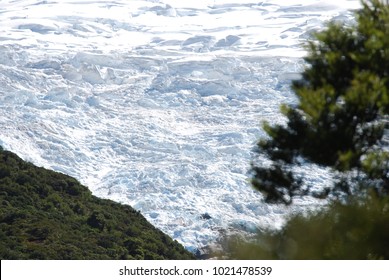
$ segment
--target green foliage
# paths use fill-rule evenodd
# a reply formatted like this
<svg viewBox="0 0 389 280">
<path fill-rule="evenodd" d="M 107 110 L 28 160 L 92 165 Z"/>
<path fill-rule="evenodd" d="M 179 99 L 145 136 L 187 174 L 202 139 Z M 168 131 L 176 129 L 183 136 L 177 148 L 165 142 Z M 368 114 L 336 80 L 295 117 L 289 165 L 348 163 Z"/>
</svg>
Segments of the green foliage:
<svg viewBox="0 0 389 280">
<path fill-rule="evenodd" d="M 319 211 L 304 215 L 295 215 L 290 218 L 283 229 L 278 231 L 267 230 L 261 233 L 251 242 L 245 242 L 240 239 L 230 240 L 229 249 L 231 259 L 323 259 L 389 259 L 389 200 L 370 196 L 362 200 L 355 200 L 346 204 L 334 202 Z"/>
<path fill-rule="evenodd" d="M 0 149 L 0 259 L 194 259 L 194 255 L 187 251 L 179 244 L 150 224 L 140 213 L 129 206 L 94 197 L 88 189 L 80 184 L 74 179 L 65 175 L 37 167 L 20 159 L 14 154 Z"/>
<path fill-rule="evenodd" d="M 389 128 L 388 116 L 389 112 L 389 6 L 377 0 L 362 1 L 363 8 L 356 13 L 357 24 L 349 27 L 336 23 L 330 23 L 325 31 L 316 34 L 316 40 L 306 43 L 308 54 L 305 59 L 308 65 L 302 75 L 302 79 L 293 83 L 293 89 L 299 101 L 297 106 L 282 106 L 282 112 L 287 118 L 286 125 L 263 125 L 269 138 L 258 142 L 259 152 L 265 154 L 272 162 L 271 167 L 253 166 L 253 186 L 263 193 L 267 202 L 278 202 L 290 204 L 294 196 L 309 195 L 325 197 L 329 194 L 364 195 L 365 191 L 360 186 L 374 188 L 380 195 L 387 195 L 389 189 L 388 152 L 383 150 L 389 145 L 385 138 L 385 130 Z M 293 166 L 301 164 L 309 162 L 332 168 L 338 175 L 337 182 L 332 189 L 328 189 L 319 194 L 313 192 L 310 186 L 303 186 L 301 178 L 292 171 Z"/>
</svg>

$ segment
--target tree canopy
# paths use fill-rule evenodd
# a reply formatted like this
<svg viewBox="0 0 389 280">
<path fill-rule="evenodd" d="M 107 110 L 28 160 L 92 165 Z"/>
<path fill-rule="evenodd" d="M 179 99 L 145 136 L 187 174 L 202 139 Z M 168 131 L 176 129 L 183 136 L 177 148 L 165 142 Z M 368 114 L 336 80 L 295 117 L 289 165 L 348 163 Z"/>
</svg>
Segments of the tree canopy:
<svg viewBox="0 0 389 280">
<path fill-rule="evenodd" d="M 285 125 L 264 124 L 264 129 L 269 137 L 258 142 L 258 152 L 266 156 L 272 162 L 268 167 L 257 163 L 252 166 L 253 175 L 252 182 L 253 186 L 262 193 L 267 202 L 290 204 L 295 196 L 308 195 L 323 197 L 330 195 L 347 197 L 364 195 L 372 191 L 379 196 L 387 196 L 389 191 L 389 139 L 388 135 L 389 117 L 389 4 L 378 0 L 362 1 L 362 8 L 356 12 L 356 23 L 350 26 L 337 22 L 331 22 L 324 31 L 316 33 L 313 40 L 306 43 L 307 54 L 305 58 L 306 66 L 301 79 L 293 82 L 292 88 L 298 99 L 297 105 L 283 105 L 281 109 L 287 120 Z M 334 185 L 319 192 L 304 182 L 304 178 L 293 170 L 293 166 L 310 163 L 332 168 L 335 181 Z"/>
</svg>

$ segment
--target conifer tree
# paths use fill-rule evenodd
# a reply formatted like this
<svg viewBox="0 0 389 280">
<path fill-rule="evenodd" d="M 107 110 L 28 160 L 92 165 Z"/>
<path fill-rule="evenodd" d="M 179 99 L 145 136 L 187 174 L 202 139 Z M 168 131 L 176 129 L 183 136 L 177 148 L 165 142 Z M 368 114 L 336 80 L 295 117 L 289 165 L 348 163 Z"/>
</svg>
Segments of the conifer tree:
<svg viewBox="0 0 389 280">
<path fill-rule="evenodd" d="M 306 44 L 307 54 L 305 60 L 307 65 L 300 80 L 293 82 L 292 88 L 298 99 L 298 104 L 294 106 L 283 105 L 280 110 L 286 117 L 287 121 L 285 125 L 271 125 L 265 122 L 264 129 L 269 137 L 258 142 L 258 152 L 265 155 L 271 162 L 271 166 L 264 166 L 258 163 L 252 166 L 253 175 L 252 185 L 263 194 L 266 202 L 290 204 L 295 196 L 308 195 L 322 197 L 335 196 L 352 197 L 365 195 L 372 192 L 379 196 L 387 196 L 389 192 L 389 73 L 389 3 L 377 0 L 362 1 L 362 8 L 356 12 L 356 23 L 350 26 L 339 23 L 330 22 L 324 31 L 315 34 L 315 38 Z M 318 192 L 304 182 L 304 178 L 293 170 L 295 165 L 310 163 L 332 168 L 335 181 L 333 187 Z"/>
</svg>

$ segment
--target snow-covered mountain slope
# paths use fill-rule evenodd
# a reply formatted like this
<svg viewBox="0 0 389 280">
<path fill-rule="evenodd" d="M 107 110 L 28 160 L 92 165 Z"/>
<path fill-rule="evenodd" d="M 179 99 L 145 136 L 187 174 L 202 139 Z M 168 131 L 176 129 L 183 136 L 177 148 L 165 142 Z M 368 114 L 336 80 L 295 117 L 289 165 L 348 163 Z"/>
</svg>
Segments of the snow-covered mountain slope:
<svg viewBox="0 0 389 280">
<path fill-rule="evenodd" d="M 105 1 L 74 0 L 48 1 L 26 0 L 2 0 L 0 6 L 0 145 L 35 163 L 76 177 L 97 195 L 132 205 L 154 224 L 192 250 L 213 243 L 222 231 L 239 230 L 253 231 L 257 227 L 278 225 L 285 210 L 279 206 L 270 206 L 261 202 L 260 195 L 252 190 L 248 182 L 248 171 L 256 140 L 264 135 L 260 125 L 261 121 L 283 122 L 278 109 L 280 104 L 295 102 L 289 87 L 290 81 L 298 77 L 303 68 L 301 43 L 330 19 L 352 22 L 351 10 L 359 7 L 359 1 L 275 0 L 254 1 L 224 0 L 127 0 Z M 308 167 L 304 171 L 316 185 L 322 185 L 327 176 L 325 172 Z M 295 209 L 313 204 L 311 200 L 300 200 Z"/>
</svg>

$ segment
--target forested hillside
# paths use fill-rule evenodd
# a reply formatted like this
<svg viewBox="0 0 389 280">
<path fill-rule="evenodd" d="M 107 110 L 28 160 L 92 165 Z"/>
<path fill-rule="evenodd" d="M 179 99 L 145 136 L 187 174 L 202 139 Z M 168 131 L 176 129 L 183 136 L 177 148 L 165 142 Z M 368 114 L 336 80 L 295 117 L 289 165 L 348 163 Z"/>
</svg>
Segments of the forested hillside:
<svg viewBox="0 0 389 280">
<path fill-rule="evenodd" d="M 0 148 L 0 259 L 192 259 L 196 258 L 181 245 L 153 226 L 138 212 L 129 206 L 93 196 L 87 188 L 71 177 L 42 168 L 37 167 L 30 163 L 24 161 L 14 154 Z"/>
</svg>

